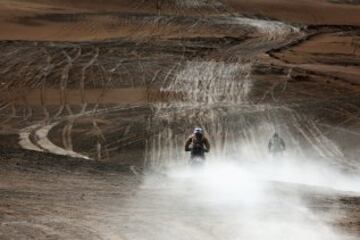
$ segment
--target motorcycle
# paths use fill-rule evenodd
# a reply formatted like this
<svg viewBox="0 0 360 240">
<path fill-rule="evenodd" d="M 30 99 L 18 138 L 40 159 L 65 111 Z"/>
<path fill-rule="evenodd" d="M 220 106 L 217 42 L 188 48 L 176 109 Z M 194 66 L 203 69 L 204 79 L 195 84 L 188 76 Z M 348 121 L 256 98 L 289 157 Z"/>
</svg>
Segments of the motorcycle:
<svg viewBox="0 0 360 240">
<path fill-rule="evenodd" d="M 208 151 L 205 149 L 201 146 L 202 147 L 194 147 L 190 149 L 191 153 L 190 162 L 190 166 L 195 167 L 199 167 L 204 165 L 206 159 L 205 157 L 205 153 Z"/>
</svg>

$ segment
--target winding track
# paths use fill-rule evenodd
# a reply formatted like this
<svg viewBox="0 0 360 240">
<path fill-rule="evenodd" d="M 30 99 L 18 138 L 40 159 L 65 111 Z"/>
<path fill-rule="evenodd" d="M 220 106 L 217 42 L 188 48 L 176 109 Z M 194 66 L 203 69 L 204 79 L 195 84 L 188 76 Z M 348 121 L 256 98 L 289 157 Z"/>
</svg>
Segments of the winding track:
<svg viewBox="0 0 360 240">
<path fill-rule="evenodd" d="M 46 152 L 54 154 L 59 155 L 67 156 L 76 158 L 89 159 L 89 157 L 79 153 L 77 153 L 71 150 L 67 150 L 56 145 L 51 142 L 48 137 L 48 134 L 51 129 L 59 124 L 61 122 L 56 122 L 49 124 L 35 124 L 25 128 L 21 130 L 19 134 L 20 138 L 19 144 L 23 149 L 41 152 Z M 68 137 L 67 135 L 63 137 Z"/>
<path fill-rule="evenodd" d="M 24 149 L 38 151 L 43 151 L 55 154 L 89 159 L 83 154 L 73 152 L 72 147 L 71 133 L 72 127 L 68 123 L 62 132 L 63 143 L 66 149 L 57 146 L 50 141 L 48 137 L 49 131 L 63 121 L 73 117 L 75 114 L 68 103 L 66 92 L 71 80 L 71 73 L 77 61 L 83 62 L 80 72 L 80 94 L 82 106 L 78 116 L 86 114 L 87 103 L 85 95 L 86 91 L 86 85 L 90 84 L 86 80 L 86 74 L 90 68 L 99 67 L 106 74 L 105 83 L 102 84 L 105 92 L 109 84 L 113 82 L 114 73 L 118 71 L 129 70 L 122 66 L 121 60 L 116 66 L 109 68 L 104 66 L 100 59 L 100 51 L 98 47 L 82 49 L 82 47 L 72 43 L 67 49 L 62 50 L 60 54 L 65 58 L 60 61 L 61 57 L 49 52 L 45 46 L 43 52 L 47 55 L 45 65 L 35 78 L 31 80 L 33 86 L 40 84 L 44 90 L 42 92 L 41 103 L 44 110 L 44 119 L 42 123 L 35 123 L 19 131 L 19 143 Z M 268 44 L 278 45 L 290 41 L 289 38 L 297 39 L 302 36 L 299 30 L 294 27 L 278 22 L 250 19 L 237 17 L 228 19 L 221 17 L 216 17 L 212 20 L 211 18 L 207 20 L 211 24 L 228 24 L 233 27 L 238 26 L 242 28 L 254 28 L 258 36 L 246 43 L 245 46 L 256 42 L 257 46 L 257 52 L 266 51 Z M 51 73 L 61 69 L 60 82 L 60 103 L 59 108 L 52 117 L 46 107 L 45 86 Z M 167 72 L 162 85 L 166 86 L 166 82 L 170 82 L 170 86 L 166 87 L 165 91 L 177 91 L 176 83 L 179 82 L 181 86 L 184 77 L 192 76 L 201 72 L 195 72 L 191 62 L 188 61 L 189 69 L 176 65 Z M 208 86 L 216 92 L 204 93 L 209 96 L 204 96 L 205 101 L 210 101 L 216 104 L 217 98 L 214 94 L 218 95 L 217 90 L 221 86 L 217 84 L 220 75 L 226 73 L 228 65 L 224 63 L 222 64 L 203 62 L 201 64 L 206 70 L 215 74 L 211 78 Z M 227 95 L 229 98 L 243 100 L 236 96 L 234 89 L 243 88 L 243 83 L 239 83 L 241 86 L 235 87 L 235 79 L 232 77 L 226 80 L 226 89 L 231 89 L 232 94 Z M 243 68 L 239 63 L 235 73 L 227 73 L 234 76 L 239 75 L 250 75 L 249 69 L 244 74 L 242 68 Z M 227 49 L 228 54 L 234 54 L 242 52 L 244 46 L 239 49 L 235 46 L 234 48 Z M 145 72 L 143 64 L 138 61 L 138 66 L 141 72 Z M 198 95 L 196 92 L 192 93 L 188 91 L 187 95 L 191 98 Z M 93 109 L 95 112 L 101 101 L 101 96 Z M 174 82 L 168 77 L 177 75 Z M 89 59 L 85 64 L 83 58 L 85 55 Z M 146 84 L 145 78 L 142 84 Z M 185 84 L 184 89 L 189 88 Z M 203 76 L 199 81 L 206 78 Z M 133 80 L 132 85 L 136 86 Z M 131 76 L 131 72 L 126 73 Z M 192 99 L 191 102 L 197 101 Z M 197 3 L 195 7 L 199 7 Z"/>
</svg>

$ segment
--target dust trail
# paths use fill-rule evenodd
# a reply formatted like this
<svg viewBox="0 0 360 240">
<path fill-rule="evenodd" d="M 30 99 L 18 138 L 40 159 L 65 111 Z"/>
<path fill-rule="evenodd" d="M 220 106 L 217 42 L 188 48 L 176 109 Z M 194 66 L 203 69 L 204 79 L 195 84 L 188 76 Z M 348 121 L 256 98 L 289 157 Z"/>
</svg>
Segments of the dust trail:
<svg viewBox="0 0 360 240">
<path fill-rule="evenodd" d="M 189 239 L 225 239 L 276 240 L 280 239 L 299 240 L 307 239 L 316 240 L 348 240 L 356 238 L 337 231 L 327 224 L 332 219 L 315 214 L 307 205 L 302 196 L 307 193 L 313 194 L 334 195 L 342 191 L 353 191 L 346 194 L 360 196 L 360 189 L 357 185 L 358 178 L 349 177 L 325 165 L 311 163 L 301 164 L 302 159 L 296 159 L 296 156 L 289 156 L 279 161 L 273 161 L 269 159 L 256 159 L 255 163 L 240 163 L 231 161 L 230 157 L 224 155 L 222 159 L 209 163 L 203 169 L 191 169 L 184 167 L 174 168 L 161 174 L 147 174 L 142 185 L 135 195 L 126 202 L 126 217 L 121 217 L 117 223 L 127 229 L 121 233 L 123 237 L 131 239 L 173 239 L 178 240 Z M 335 177 L 339 180 L 338 185 L 328 183 Z M 328 169 L 319 174 L 319 168 Z M 248 154 L 248 158 L 252 158 L 252 154 Z"/>
</svg>

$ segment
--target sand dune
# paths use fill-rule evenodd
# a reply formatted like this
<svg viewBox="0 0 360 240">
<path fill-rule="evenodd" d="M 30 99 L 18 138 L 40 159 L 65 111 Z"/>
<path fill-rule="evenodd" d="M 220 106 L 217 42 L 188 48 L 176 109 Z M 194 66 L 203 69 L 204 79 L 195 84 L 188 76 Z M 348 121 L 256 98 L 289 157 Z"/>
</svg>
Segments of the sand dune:
<svg viewBox="0 0 360 240">
<path fill-rule="evenodd" d="M 353 0 L 142 0 L 0 0 L 0 239 L 199 239 L 273 239 L 354 240 L 360 237 L 359 163 L 360 121 L 359 5 Z M 213 147 L 207 157 L 210 168 L 196 169 L 193 177 L 175 166 L 188 165 L 189 154 L 183 150 L 184 140 L 196 125 L 204 127 Z M 286 152 L 280 157 L 271 156 L 267 148 L 269 139 L 276 130 L 286 141 Z M 341 232 L 354 238 L 335 237 Z"/>
<path fill-rule="evenodd" d="M 311 1 L 307 0 L 293 1 L 276 0 L 271 2 L 262 0 L 248 1 L 236 0 L 226 0 L 215 8 L 210 8 L 205 5 L 191 5 L 187 6 L 177 1 L 155 1 L 137 2 L 125 0 L 119 1 L 51 1 L 47 0 L 17 1 L 1 0 L 0 5 L 0 40 L 37 40 L 60 41 L 81 41 L 136 37 L 164 37 L 168 36 L 177 37 L 188 32 L 173 21 L 170 25 L 158 27 L 157 22 L 157 16 L 173 15 L 180 16 L 208 16 L 234 14 L 244 14 L 250 16 L 258 16 L 271 18 L 298 24 L 327 25 L 345 25 L 360 26 L 360 7 L 356 5 L 342 4 L 336 4 L 323 0 Z M 125 23 L 120 19 L 123 14 L 150 14 L 151 18 L 139 24 L 130 20 Z M 200 36 L 207 37 L 213 35 L 213 31 L 209 29 L 188 33 L 189 36 Z"/>
<path fill-rule="evenodd" d="M 299 0 L 295 1 L 279 0 L 270 1 L 266 0 L 254 0 L 250 1 L 244 0 L 223 0 L 230 6 L 240 13 L 259 15 L 293 23 L 297 23 L 315 25 L 349 25 L 360 26 L 360 6 L 356 5 L 342 4 L 335 4 L 325 0 Z"/>
</svg>

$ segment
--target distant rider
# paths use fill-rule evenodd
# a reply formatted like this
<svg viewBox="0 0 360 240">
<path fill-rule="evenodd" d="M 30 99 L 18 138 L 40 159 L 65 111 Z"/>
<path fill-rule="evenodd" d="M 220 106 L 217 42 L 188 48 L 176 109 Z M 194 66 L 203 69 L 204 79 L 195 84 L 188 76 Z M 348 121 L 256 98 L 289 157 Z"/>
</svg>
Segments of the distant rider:
<svg viewBox="0 0 360 240">
<path fill-rule="evenodd" d="M 278 155 L 282 155 L 285 150 L 286 150 L 286 146 L 284 140 L 277 134 L 279 133 L 274 133 L 270 140 L 269 139 L 268 147 L 268 151 L 274 156 Z"/>
<path fill-rule="evenodd" d="M 204 163 L 205 159 L 205 153 L 209 152 L 210 150 L 210 144 L 208 140 L 204 135 L 204 132 L 202 128 L 195 128 L 192 135 L 186 140 L 185 147 L 185 151 L 190 151 L 191 153 L 190 165 L 200 165 Z"/>
</svg>

